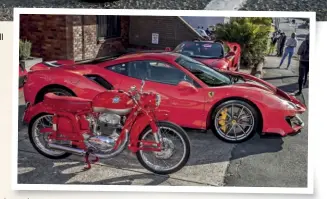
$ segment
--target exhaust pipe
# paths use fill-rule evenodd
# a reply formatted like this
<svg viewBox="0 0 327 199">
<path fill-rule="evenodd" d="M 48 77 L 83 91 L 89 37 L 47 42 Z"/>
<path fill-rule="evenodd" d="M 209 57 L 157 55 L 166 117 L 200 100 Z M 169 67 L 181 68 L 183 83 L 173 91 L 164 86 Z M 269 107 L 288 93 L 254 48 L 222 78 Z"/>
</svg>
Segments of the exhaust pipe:
<svg viewBox="0 0 327 199">
<path fill-rule="evenodd" d="M 86 151 L 85 150 L 73 148 L 51 143 L 48 143 L 48 145 L 50 148 L 64 151 L 78 155 L 84 156 L 86 153 Z M 119 154 L 124 150 L 128 140 L 129 135 L 126 135 L 124 140 L 123 142 L 117 150 L 112 153 L 104 154 L 97 153 L 93 153 L 93 155 L 98 156 L 96 157 L 101 158 L 106 159 L 111 158 L 118 155 Z"/>
<path fill-rule="evenodd" d="M 50 143 L 48 145 L 50 148 L 64 151 L 71 153 L 73 153 L 77 155 L 85 155 L 86 153 L 87 152 L 81 149 L 78 149 L 70 147 L 68 147 L 56 144 Z"/>
</svg>

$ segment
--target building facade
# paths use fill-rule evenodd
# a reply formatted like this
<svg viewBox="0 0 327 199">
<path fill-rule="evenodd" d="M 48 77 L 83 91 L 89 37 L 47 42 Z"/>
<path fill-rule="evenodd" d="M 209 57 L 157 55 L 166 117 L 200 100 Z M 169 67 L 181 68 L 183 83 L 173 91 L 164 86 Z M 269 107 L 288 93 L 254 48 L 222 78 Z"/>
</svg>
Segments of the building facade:
<svg viewBox="0 0 327 199">
<path fill-rule="evenodd" d="M 118 53 L 125 52 L 129 48 L 137 48 L 141 47 L 151 49 L 163 49 L 167 47 L 173 48 L 184 40 L 192 40 L 199 37 L 198 33 L 186 22 L 181 17 L 151 16 L 126 16 L 84 15 L 44 15 L 31 14 L 20 16 L 20 39 L 32 41 L 32 57 L 40 57 L 44 60 L 67 59 L 78 61 L 114 55 Z M 157 36 L 156 42 L 153 42 L 153 35 Z"/>
</svg>

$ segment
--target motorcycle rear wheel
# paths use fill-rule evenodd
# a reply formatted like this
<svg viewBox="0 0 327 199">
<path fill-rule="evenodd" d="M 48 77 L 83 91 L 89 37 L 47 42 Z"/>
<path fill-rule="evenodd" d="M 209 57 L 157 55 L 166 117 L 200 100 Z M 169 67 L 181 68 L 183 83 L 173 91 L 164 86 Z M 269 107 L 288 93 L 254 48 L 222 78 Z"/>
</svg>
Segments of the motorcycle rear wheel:
<svg viewBox="0 0 327 199">
<path fill-rule="evenodd" d="M 136 154 L 138 160 L 144 168 L 154 173 L 161 175 L 166 175 L 174 173 L 178 171 L 184 167 L 188 161 L 190 156 L 190 140 L 186 132 L 179 126 L 169 122 L 163 121 L 158 123 L 158 126 L 160 130 L 160 134 L 163 140 L 163 144 L 165 148 L 161 152 L 145 151 L 139 150 Z M 153 141 L 154 137 L 152 133 L 152 129 L 148 126 L 140 135 L 139 140 L 149 140 Z M 182 147 L 178 148 L 177 149 L 172 140 L 172 139 L 168 138 L 168 134 L 172 135 L 175 134 L 174 137 L 180 140 Z M 177 153 L 174 153 L 178 150 L 182 150 L 182 156 L 177 159 L 176 163 L 169 165 L 168 161 L 177 156 Z M 145 155 L 152 155 L 155 157 L 151 160 L 159 160 L 159 162 L 163 162 L 166 167 L 163 167 L 149 160 Z M 150 139 L 146 138 L 150 136 Z"/>
<path fill-rule="evenodd" d="M 40 114 L 33 119 L 29 125 L 28 131 L 29 137 L 29 139 L 34 149 L 42 155 L 48 158 L 53 159 L 63 159 L 68 157 L 72 154 L 67 152 L 61 151 L 53 150 L 47 147 L 47 141 L 48 143 L 47 137 L 48 133 L 43 134 L 39 132 L 39 126 L 42 125 L 42 128 L 48 127 L 52 128 L 52 115 L 50 114 Z"/>
</svg>

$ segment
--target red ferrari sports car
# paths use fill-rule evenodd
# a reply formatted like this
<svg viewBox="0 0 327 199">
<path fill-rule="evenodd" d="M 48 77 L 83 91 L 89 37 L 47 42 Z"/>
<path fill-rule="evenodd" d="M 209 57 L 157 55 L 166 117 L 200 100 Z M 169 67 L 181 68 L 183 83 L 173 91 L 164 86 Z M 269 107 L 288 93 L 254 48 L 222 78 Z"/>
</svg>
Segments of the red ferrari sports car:
<svg viewBox="0 0 327 199">
<path fill-rule="evenodd" d="M 180 53 L 186 55 L 211 67 L 219 69 L 224 70 L 238 71 L 240 67 L 241 52 L 241 48 L 239 44 L 235 43 L 219 41 L 200 41 L 194 40 L 196 41 L 187 41 L 183 42 L 176 47 L 172 52 Z"/>
<path fill-rule="evenodd" d="M 83 98 L 92 99 L 100 92 L 113 88 L 127 90 L 134 85 L 140 85 L 142 80 L 145 80 L 144 90 L 158 92 L 162 98 L 160 109 L 164 111 L 170 111 L 169 120 L 186 128 L 210 130 L 219 138 L 228 142 L 241 142 L 247 140 L 257 132 L 264 133 L 276 133 L 284 136 L 298 132 L 305 125 L 299 116 L 307 109 L 304 105 L 294 97 L 266 82 L 253 76 L 243 73 L 232 71 L 223 71 L 215 70 L 187 56 L 172 52 L 164 52 L 162 53 L 139 53 L 124 55 L 117 58 L 94 64 L 73 64 L 73 62 L 61 62 L 66 64 L 59 64 L 55 62 L 46 62 L 35 65 L 29 74 L 24 86 L 24 94 L 26 103 L 32 105 L 42 101 L 45 94 L 51 92 L 61 95 L 79 96 Z M 33 123 L 33 116 L 39 114 L 38 109 L 27 105 L 25 112 L 24 121 L 30 124 Z"/>
</svg>

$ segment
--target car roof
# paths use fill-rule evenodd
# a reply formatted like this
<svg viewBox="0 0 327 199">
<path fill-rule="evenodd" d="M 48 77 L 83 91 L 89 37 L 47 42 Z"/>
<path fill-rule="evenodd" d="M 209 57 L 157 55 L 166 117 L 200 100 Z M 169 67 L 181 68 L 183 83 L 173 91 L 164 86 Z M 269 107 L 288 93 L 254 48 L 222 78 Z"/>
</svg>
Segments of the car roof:
<svg viewBox="0 0 327 199">
<path fill-rule="evenodd" d="M 114 60 L 130 60 L 155 59 L 161 59 L 166 60 L 173 61 L 180 56 L 178 53 L 168 52 L 162 51 L 164 52 L 139 52 L 123 55 Z"/>
</svg>

